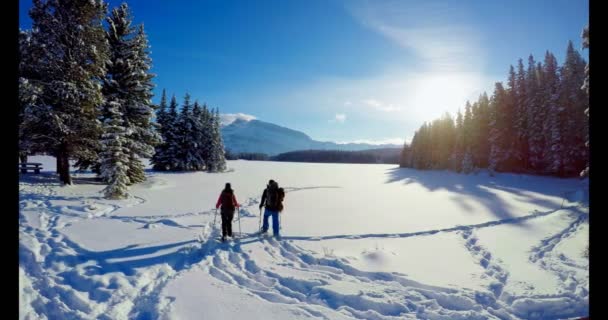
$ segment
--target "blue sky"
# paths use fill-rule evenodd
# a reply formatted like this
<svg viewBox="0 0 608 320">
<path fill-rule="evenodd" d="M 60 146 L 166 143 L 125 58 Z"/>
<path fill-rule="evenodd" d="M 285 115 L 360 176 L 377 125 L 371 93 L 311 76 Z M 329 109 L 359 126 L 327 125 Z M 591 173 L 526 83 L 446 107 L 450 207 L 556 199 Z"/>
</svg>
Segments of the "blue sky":
<svg viewBox="0 0 608 320">
<path fill-rule="evenodd" d="M 315 139 L 342 142 L 362 141 L 375 142 L 409 140 L 422 122 L 432 120 L 447 112 L 455 113 L 469 99 L 474 100 L 483 91 L 491 92 L 495 81 L 505 81 L 509 65 L 532 54 L 540 61 L 546 50 L 553 51 L 561 65 L 569 39 L 580 52 L 582 28 L 588 23 L 588 1 L 575 0 L 443 1 L 286 0 L 236 1 L 232 0 L 128 1 L 136 23 L 144 23 L 151 47 L 156 88 L 154 101 L 158 103 L 163 87 L 181 101 L 186 92 L 226 114 L 243 114 L 305 132 Z M 29 29 L 31 22 L 27 14 L 32 0 L 20 0 L 20 27 Z M 112 8 L 122 1 L 108 1 Z"/>
</svg>

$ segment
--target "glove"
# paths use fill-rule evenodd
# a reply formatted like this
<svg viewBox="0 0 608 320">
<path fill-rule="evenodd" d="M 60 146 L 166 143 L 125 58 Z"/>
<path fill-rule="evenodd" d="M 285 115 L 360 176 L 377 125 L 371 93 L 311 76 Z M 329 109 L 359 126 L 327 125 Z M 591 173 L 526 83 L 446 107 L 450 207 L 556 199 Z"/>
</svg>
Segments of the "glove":
<svg viewBox="0 0 608 320">
<path fill-rule="evenodd" d="M 264 204 L 260 204 L 259 207 L 259 209 L 262 209 L 263 205 Z"/>
</svg>

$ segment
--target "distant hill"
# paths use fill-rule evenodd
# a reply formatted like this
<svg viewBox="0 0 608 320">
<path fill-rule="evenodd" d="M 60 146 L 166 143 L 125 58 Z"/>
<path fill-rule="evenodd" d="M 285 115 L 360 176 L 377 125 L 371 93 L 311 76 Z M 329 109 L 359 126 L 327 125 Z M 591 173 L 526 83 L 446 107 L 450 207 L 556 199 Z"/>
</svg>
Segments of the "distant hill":
<svg viewBox="0 0 608 320">
<path fill-rule="evenodd" d="M 224 144 L 226 149 L 233 153 L 264 153 L 270 155 L 275 155 L 291 151 L 302 150 L 338 150 L 349 151 L 364 150 L 384 148 L 400 148 L 403 146 L 389 144 L 379 145 L 360 143 L 356 143 L 340 144 L 332 142 L 326 142 L 313 140 L 309 136 L 302 132 L 259 120 L 254 120 L 236 119 L 231 123 L 222 127 L 221 131 Z"/>
</svg>

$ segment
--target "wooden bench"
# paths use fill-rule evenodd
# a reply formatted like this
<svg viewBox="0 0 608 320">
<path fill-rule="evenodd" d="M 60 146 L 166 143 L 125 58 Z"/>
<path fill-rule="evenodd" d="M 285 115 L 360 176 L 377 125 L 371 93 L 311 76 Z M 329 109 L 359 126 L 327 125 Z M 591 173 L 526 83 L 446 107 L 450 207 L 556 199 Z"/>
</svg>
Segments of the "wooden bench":
<svg viewBox="0 0 608 320">
<path fill-rule="evenodd" d="M 35 174 L 39 174 L 41 169 L 42 169 L 42 163 L 20 163 L 19 166 L 21 173 L 26 173 L 29 171 L 27 170 L 32 170 Z"/>
</svg>

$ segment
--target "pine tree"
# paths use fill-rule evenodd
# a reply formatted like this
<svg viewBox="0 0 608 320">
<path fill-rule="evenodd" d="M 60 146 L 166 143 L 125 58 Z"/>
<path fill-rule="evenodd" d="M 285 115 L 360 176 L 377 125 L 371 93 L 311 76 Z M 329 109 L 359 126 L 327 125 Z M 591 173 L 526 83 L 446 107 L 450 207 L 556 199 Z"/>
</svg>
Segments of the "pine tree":
<svg viewBox="0 0 608 320">
<path fill-rule="evenodd" d="M 180 138 L 178 124 L 177 102 L 175 97 L 173 95 L 169 106 L 169 110 L 166 115 L 166 132 L 165 143 L 167 144 L 166 148 L 166 158 L 165 156 L 166 165 L 165 166 L 166 170 L 180 170 L 178 167 L 179 160 L 178 159 L 178 155 L 180 151 L 179 138 Z"/>
<path fill-rule="evenodd" d="M 450 161 L 450 169 L 456 171 L 460 171 L 461 167 L 461 163 L 463 158 L 465 148 L 464 135 L 463 117 L 460 108 L 457 113 L 455 127 L 455 141 L 454 150 L 451 156 Z"/>
<path fill-rule="evenodd" d="M 517 133 L 516 128 L 516 111 L 517 113 L 516 104 L 518 99 L 517 84 L 517 77 L 513 66 L 511 65 L 509 70 L 508 87 L 506 90 L 506 97 L 500 117 L 501 121 L 503 121 L 504 133 L 503 138 L 505 154 L 502 163 L 502 170 L 507 171 L 514 171 L 518 169 L 518 160 L 516 148 Z"/>
<path fill-rule="evenodd" d="M 404 143 L 403 148 L 400 154 L 399 163 L 399 164 L 401 168 L 407 168 L 412 167 L 411 160 L 411 149 L 409 144 L 408 146 L 407 141 L 405 142 Z M 228 158 L 229 153 L 227 150 L 226 154 L 226 158 Z"/>
<path fill-rule="evenodd" d="M 507 103 L 507 94 L 501 82 L 497 82 L 495 85 L 495 90 L 491 100 L 490 113 L 490 131 L 489 140 L 490 144 L 489 167 L 490 171 L 505 170 L 504 162 L 507 157 L 508 139 L 509 130 L 506 114 L 508 108 Z"/>
<path fill-rule="evenodd" d="M 145 181 L 144 166 L 140 158 L 148 158 L 152 156 L 154 151 L 154 146 L 160 142 L 160 137 L 156 132 L 152 120 L 154 112 L 151 100 L 153 87 L 152 80 L 154 75 L 149 73 L 151 61 L 148 51 L 149 47 L 145 33 L 142 25 L 136 28 L 131 28 L 132 18 L 127 4 L 123 3 L 119 8 L 115 8 L 107 19 L 109 25 L 107 35 L 110 46 L 110 59 L 108 63 L 108 71 L 104 85 L 104 96 L 116 96 L 122 103 L 121 107 L 128 136 L 125 143 L 130 151 L 128 165 L 128 175 L 131 183 L 137 183 Z"/>
<path fill-rule="evenodd" d="M 559 93 L 559 105 L 564 108 L 562 121 L 563 127 L 562 131 L 563 147 L 562 151 L 563 171 L 565 176 L 571 176 L 578 173 L 583 170 L 587 160 L 587 149 L 585 146 L 585 142 L 588 130 L 587 118 L 584 113 L 587 105 L 588 98 L 585 92 L 580 89 L 580 84 L 584 82 L 585 74 L 585 62 L 581 56 L 575 49 L 571 41 L 568 44 L 564 65 L 560 69 L 560 73 L 561 79 Z"/>
<path fill-rule="evenodd" d="M 450 162 L 450 157 L 453 153 L 455 148 L 456 140 L 456 129 L 454 121 L 449 113 L 445 113 L 438 123 L 440 135 L 437 144 L 439 152 L 439 159 L 438 168 L 445 169 L 449 168 Z"/>
<path fill-rule="evenodd" d="M 186 93 L 180 114 L 177 119 L 176 127 L 177 131 L 177 138 L 178 152 L 176 155 L 177 164 L 175 169 L 182 171 L 187 171 L 194 170 L 193 167 L 195 165 L 193 152 L 194 152 L 192 137 L 193 133 L 192 123 L 190 122 L 191 112 L 190 95 Z"/>
<path fill-rule="evenodd" d="M 413 168 L 418 169 L 428 169 L 429 167 L 428 154 L 430 151 L 427 144 L 428 132 L 428 128 L 427 123 L 423 123 L 423 125 L 416 131 L 412 140 L 411 147 L 412 151 L 412 164 Z"/>
<path fill-rule="evenodd" d="M 206 168 L 208 171 L 209 163 L 211 162 L 211 158 L 213 143 L 212 144 L 213 136 L 213 131 L 212 116 L 206 104 L 203 104 L 202 111 L 200 117 L 200 122 L 202 127 L 201 138 L 200 153 L 202 158 L 205 163 Z"/>
<path fill-rule="evenodd" d="M 528 147 L 529 134 L 527 112 L 528 91 L 525 71 L 522 59 L 518 59 L 518 63 L 517 74 L 515 79 L 514 90 L 514 98 L 515 102 L 514 109 L 515 114 L 514 115 L 514 153 L 515 162 L 514 166 L 520 171 L 527 171 L 529 166 L 529 145 Z"/>
<path fill-rule="evenodd" d="M 203 170 L 206 166 L 205 157 L 203 151 L 203 146 L 206 142 L 203 135 L 205 130 L 203 120 L 202 122 L 203 111 L 198 102 L 199 101 L 195 101 L 192 113 L 192 121 L 194 129 L 192 138 L 195 143 L 194 148 L 194 152 L 198 161 L 196 168 L 196 170 Z"/>
<path fill-rule="evenodd" d="M 99 141 L 102 126 L 97 119 L 99 107 L 103 100 L 100 83 L 105 74 L 105 62 L 108 57 L 108 45 L 104 35 L 102 22 L 108 7 L 103 1 L 90 1 L 34 0 L 30 15 L 32 19 L 32 45 L 38 47 L 34 50 L 40 55 L 32 66 L 37 72 L 36 86 L 40 90 L 38 106 L 43 106 L 47 122 L 44 126 L 44 130 L 31 126 L 34 131 L 29 133 L 33 136 L 43 136 L 45 150 L 56 157 L 60 181 L 65 184 L 73 183 L 69 172 L 69 159 L 92 161 L 98 157 Z"/>
<path fill-rule="evenodd" d="M 589 62 L 586 63 L 585 70 L 585 77 L 584 82 L 581 89 L 585 91 L 588 98 L 589 94 Z M 582 34 L 583 42 L 583 48 L 589 48 L 589 28 L 587 25 L 583 30 Z M 588 160 L 589 156 L 587 156 L 587 163 L 585 168 L 580 174 L 581 177 L 587 177 L 589 174 L 589 164 Z M 587 129 L 585 133 L 586 135 L 586 141 L 585 146 L 589 149 L 589 143 L 588 120 L 587 123 Z M 587 107 L 584 112 L 587 117 L 589 117 L 589 105 L 587 100 Z M 588 253 L 588 248 L 587 251 Z"/>
<path fill-rule="evenodd" d="M 533 172 L 540 172 L 543 165 L 544 135 L 542 126 L 544 113 L 542 109 L 542 73 L 541 68 L 537 66 L 531 54 L 528 59 L 528 66 L 526 74 L 526 82 L 527 94 L 526 103 L 526 117 L 529 124 L 528 129 L 528 161 L 530 168 Z"/>
<path fill-rule="evenodd" d="M 120 111 L 121 107 L 121 102 L 115 101 L 109 101 L 106 110 L 108 114 L 104 124 L 104 131 L 101 142 L 102 147 L 102 151 L 100 155 L 101 165 L 101 176 L 109 185 L 103 190 L 106 198 L 111 199 L 125 199 L 128 195 L 126 186 L 130 183 L 128 175 L 128 163 L 130 150 L 126 147 L 127 141 L 127 131 L 123 120 L 124 116 Z"/>
<path fill-rule="evenodd" d="M 481 168 L 487 168 L 489 163 L 490 147 L 489 139 L 490 133 L 490 100 L 485 92 L 479 97 L 478 108 L 478 115 L 475 117 L 478 124 L 478 136 L 477 143 L 478 147 L 474 150 L 473 157 L 477 164 Z"/>
<path fill-rule="evenodd" d="M 156 112 L 156 122 L 158 126 L 157 129 L 161 137 L 162 142 L 156 145 L 154 154 L 152 157 L 151 161 L 154 170 L 161 171 L 169 170 L 166 168 L 169 164 L 167 160 L 168 155 L 167 152 L 168 147 L 167 138 L 168 121 L 166 93 L 164 89 L 163 90 L 159 106 Z"/>
<path fill-rule="evenodd" d="M 472 107 L 471 103 L 467 100 L 465 107 L 465 113 L 462 124 L 463 148 L 461 161 L 459 164 L 459 171 L 466 173 L 470 173 L 473 169 L 473 159 L 471 150 L 472 150 L 474 142 L 474 138 L 473 125 L 474 127 L 473 118 Z"/>
<path fill-rule="evenodd" d="M 545 57 L 543 69 L 543 91 L 544 95 L 543 108 L 547 115 L 544 124 L 545 141 L 546 141 L 544 156 L 545 156 L 546 172 L 550 174 L 554 174 L 563 175 L 563 162 L 562 151 L 564 146 L 562 139 L 563 123 L 565 115 L 565 108 L 559 105 L 559 91 L 560 81 L 558 73 L 558 67 L 556 59 L 553 54 L 547 51 Z"/>
<path fill-rule="evenodd" d="M 36 62 L 41 56 L 39 51 L 40 47 L 33 44 L 32 41 L 31 30 L 19 31 L 19 54 L 20 58 L 18 68 L 19 83 L 18 106 L 19 152 L 21 162 L 27 162 L 27 155 L 35 152 L 44 150 L 44 136 L 36 135 L 36 133 L 44 132 L 46 127 L 45 105 L 42 105 L 40 95 L 42 91 L 40 80 L 40 74 L 35 70 Z"/>
<path fill-rule="evenodd" d="M 212 125 L 212 144 L 211 151 L 210 160 L 208 164 L 208 171 L 213 172 L 218 172 L 226 170 L 226 164 L 224 148 L 223 141 L 221 136 L 220 127 L 220 121 L 219 110 L 215 108 L 215 112 L 211 111 L 212 119 L 211 121 Z"/>
<path fill-rule="evenodd" d="M 461 168 L 462 166 L 462 172 L 466 174 L 467 174 L 473 171 L 474 170 L 474 166 L 472 157 L 471 153 L 469 149 L 466 151 L 463 158 Z"/>
</svg>

